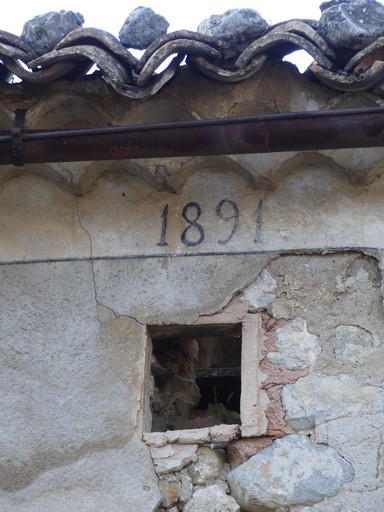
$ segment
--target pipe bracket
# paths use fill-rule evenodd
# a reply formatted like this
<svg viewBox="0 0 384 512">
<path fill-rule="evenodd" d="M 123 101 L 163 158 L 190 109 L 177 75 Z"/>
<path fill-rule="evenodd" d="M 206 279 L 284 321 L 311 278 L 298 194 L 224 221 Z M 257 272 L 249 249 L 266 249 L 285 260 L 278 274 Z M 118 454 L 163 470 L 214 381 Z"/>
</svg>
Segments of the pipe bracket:
<svg viewBox="0 0 384 512">
<path fill-rule="evenodd" d="M 25 124 L 25 118 L 26 110 L 19 109 L 15 111 L 15 117 L 13 125 L 11 129 L 11 138 L 13 161 L 14 166 L 25 166 L 24 158 L 23 137 L 23 132 Z"/>
</svg>

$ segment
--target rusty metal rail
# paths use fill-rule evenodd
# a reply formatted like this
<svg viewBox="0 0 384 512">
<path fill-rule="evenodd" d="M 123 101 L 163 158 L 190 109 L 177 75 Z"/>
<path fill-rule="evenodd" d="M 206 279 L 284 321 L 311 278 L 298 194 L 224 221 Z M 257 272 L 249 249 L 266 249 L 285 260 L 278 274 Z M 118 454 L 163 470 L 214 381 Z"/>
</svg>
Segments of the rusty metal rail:
<svg viewBox="0 0 384 512">
<path fill-rule="evenodd" d="M 279 113 L 245 117 L 197 120 L 146 125 L 139 125 L 90 129 L 42 130 L 23 130 L 20 126 L 20 114 L 17 118 L 17 130 L 13 129 L 9 132 L 0 131 L 0 165 L 12 164 L 20 166 L 26 163 L 37 163 L 104 160 L 238 154 L 368 147 L 379 147 L 384 145 L 384 108 L 378 108 L 308 112 Z"/>
</svg>

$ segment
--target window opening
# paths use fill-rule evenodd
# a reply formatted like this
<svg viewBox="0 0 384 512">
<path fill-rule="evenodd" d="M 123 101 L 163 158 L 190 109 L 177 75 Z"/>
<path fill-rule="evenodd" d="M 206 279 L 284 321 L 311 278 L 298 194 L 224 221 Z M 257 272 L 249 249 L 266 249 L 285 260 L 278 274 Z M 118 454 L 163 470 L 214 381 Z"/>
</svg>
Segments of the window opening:
<svg viewBox="0 0 384 512">
<path fill-rule="evenodd" d="M 152 432 L 183 429 L 202 428 L 222 424 L 240 424 L 241 364 L 241 323 L 237 324 L 219 324 L 184 326 L 152 326 L 149 330 L 152 342 L 151 378 L 153 386 L 151 394 Z"/>
</svg>

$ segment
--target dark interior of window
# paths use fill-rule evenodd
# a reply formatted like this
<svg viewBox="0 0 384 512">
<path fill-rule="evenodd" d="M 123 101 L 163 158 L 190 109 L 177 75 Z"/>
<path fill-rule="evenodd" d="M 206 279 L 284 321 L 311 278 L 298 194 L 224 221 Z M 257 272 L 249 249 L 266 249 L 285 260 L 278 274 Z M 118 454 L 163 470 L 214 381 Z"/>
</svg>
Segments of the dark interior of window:
<svg viewBox="0 0 384 512">
<path fill-rule="evenodd" d="M 162 431 L 179 429 L 202 428 L 219 424 L 240 424 L 241 362 L 241 323 L 237 324 L 217 324 L 185 326 L 176 325 L 166 326 L 153 326 L 149 329 L 153 345 L 151 371 L 154 387 L 151 399 L 152 423 L 152 431 Z"/>
</svg>

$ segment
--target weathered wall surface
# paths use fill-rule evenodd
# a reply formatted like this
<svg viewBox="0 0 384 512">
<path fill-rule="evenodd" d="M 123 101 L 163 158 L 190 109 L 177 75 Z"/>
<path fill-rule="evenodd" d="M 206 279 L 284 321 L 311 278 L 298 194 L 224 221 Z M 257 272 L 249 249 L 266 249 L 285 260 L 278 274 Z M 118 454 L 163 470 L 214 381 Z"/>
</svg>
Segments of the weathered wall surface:
<svg viewBox="0 0 384 512">
<path fill-rule="evenodd" d="M 383 239 L 383 149 L 310 153 L 73 164 L 52 164 L 0 170 L 0 266 L 1 280 L 0 509 L 5 512 L 148 511 L 162 510 L 279 511 L 299 512 L 344 510 L 381 512 L 384 499 L 384 423 L 382 263 Z M 99 126 L 249 114 L 264 112 L 369 106 L 381 103 L 373 94 L 338 94 L 310 83 L 285 64 L 270 64 L 253 78 L 237 85 L 215 85 L 204 79 L 184 73 L 156 97 L 137 102 L 119 97 L 97 81 L 39 87 L 3 86 L 2 128 L 10 128 L 13 110 L 26 105 L 28 128 Z M 248 396 L 257 396 L 257 414 L 241 410 L 243 426 L 219 426 L 182 432 L 150 433 L 148 325 L 216 323 L 243 322 L 243 341 L 252 357 L 242 359 L 243 389 L 242 407 L 249 407 Z"/>
</svg>

